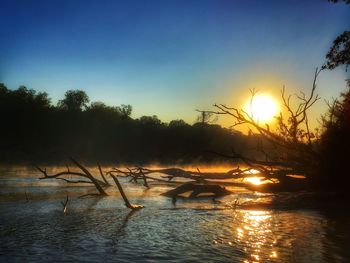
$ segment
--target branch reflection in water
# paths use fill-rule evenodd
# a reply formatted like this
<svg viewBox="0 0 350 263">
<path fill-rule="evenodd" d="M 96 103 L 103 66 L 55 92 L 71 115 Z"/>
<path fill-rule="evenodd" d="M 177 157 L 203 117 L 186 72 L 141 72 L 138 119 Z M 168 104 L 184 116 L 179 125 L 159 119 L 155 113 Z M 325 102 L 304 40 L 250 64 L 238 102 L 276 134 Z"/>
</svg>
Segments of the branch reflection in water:
<svg viewBox="0 0 350 263">
<path fill-rule="evenodd" d="M 135 209 L 131 209 L 126 215 L 122 221 L 121 225 L 118 227 L 111 238 L 111 253 L 115 255 L 118 250 L 118 245 L 120 241 L 120 240 L 125 234 L 125 230 L 127 226 L 128 222 L 135 213 L 140 210 Z"/>
</svg>

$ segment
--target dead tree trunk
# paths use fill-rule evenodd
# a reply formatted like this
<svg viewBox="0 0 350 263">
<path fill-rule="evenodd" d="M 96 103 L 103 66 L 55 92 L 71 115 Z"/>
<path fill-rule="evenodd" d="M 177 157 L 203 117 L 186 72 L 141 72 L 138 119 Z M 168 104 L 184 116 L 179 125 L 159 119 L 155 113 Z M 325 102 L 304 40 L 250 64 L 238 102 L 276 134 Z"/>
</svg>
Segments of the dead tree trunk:
<svg viewBox="0 0 350 263">
<path fill-rule="evenodd" d="M 101 176 L 103 180 L 106 184 L 106 185 L 110 185 L 108 181 L 106 179 L 103 172 L 101 167 L 99 163 L 97 163 L 98 168 Z"/>
<path fill-rule="evenodd" d="M 144 207 L 140 205 L 131 204 L 128 199 L 117 177 L 112 174 L 110 174 L 118 188 L 119 191 L 124 201 L 126 207 L 134 210 L 135 209 L 139 209 Z"/>
<path fill-rule="evenodd" d="M 139 168 L 139 172 L 142 176 L 142 178 L 144 182 L 144 186 L 148 188 L 149 188 L 149 186 L 147 182 L 147 179 L 145 175 L 142 170 L 142 168 Z"/>
<path fill-rule="evenodd" d="M 71 159 L 73 163 L 79 167 L 87 176 L 93 183 L 101 195 L 107 195 L 100 184 L 98 182 L 86 168 L 79 163 L 74 159 L 71 156 L 70 160 Z"/>
</svg>

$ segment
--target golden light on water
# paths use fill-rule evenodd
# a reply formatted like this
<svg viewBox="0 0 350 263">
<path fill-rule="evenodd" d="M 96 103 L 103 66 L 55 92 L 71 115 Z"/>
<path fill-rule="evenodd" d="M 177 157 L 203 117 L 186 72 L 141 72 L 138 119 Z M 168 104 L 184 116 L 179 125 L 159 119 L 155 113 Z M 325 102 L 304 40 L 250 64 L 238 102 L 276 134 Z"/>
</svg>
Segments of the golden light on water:
<svg viewBox="0 0 350 263">
<path fill-rule="evenodd" d="M 272 120 L 274 116 L 276 116 L 278 109 L 278 105 L 274 98 L 272 96 L 264 94 L 258 94 L 254 96 L 253 100 L 249 100 L 246 105 L 245 108 L 246 111 L 255 121 L 260 122 L 268 122 Z"/>
<path fill-rule="evenodd" d="M 255 185 L 260 185 L 264 183 L 263 180 L 262 182 L 260 177 L 248 177 L 244 179 L 245 182 L 254 184 Z"/>
<path fill-rule="evenodd" d="M 277 259 L 278 255 L 275 247 L 272 229 L 272 220 L 271 213 L 267 211 L 261 211 L 241 210 L 237 215 L 239 218 L 240 222 L 239 226 L 234 228 L 235 232 L 234 234 L 241 244 L 246 244 L 247 246 L 245 250 L 244 250 L 248 258 L 244 262 L 265 262 L 262 258 Z"/>
</svg>

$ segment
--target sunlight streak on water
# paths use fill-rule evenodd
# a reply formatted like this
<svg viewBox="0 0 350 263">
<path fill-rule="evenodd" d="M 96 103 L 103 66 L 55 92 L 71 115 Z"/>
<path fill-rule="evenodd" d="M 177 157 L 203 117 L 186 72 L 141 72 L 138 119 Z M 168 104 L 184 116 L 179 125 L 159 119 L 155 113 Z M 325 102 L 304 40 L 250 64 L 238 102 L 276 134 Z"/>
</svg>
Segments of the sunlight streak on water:
<svg viewBox="0 0 350 263">
<path fill-rule="evenodd" d="M 250 255 L 253 260 L 260 261 L 262 251 L 263 249 L 265 254 L 267 250 L 263 248 L 272 246 L 272 242 L 268 239 L 271 232 L 271 225 L 270 221 L 271 215 L 269 212 L 263 211 L 244 211 L 243 215 L 243 231 L 239 236 L 244 243 L 251 244 L 251 248 Z M 271 253 L 276 252 L 272 251 Z"/>
<path fill-rule="evenodd" d="M 244 182 L 250 183 L 255 185 L 259 185 L 264 183 L 263 180 L 262 182 L 260 177 L 248 177 L 244 179 Z"/>
</svg>

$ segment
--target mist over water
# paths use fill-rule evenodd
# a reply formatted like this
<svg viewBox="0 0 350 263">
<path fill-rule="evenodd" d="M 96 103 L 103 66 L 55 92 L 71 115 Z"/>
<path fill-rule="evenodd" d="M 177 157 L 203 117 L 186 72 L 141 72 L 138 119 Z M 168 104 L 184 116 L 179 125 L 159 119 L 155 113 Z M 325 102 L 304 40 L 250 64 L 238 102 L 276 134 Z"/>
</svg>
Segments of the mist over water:
<svg viewBox="0 0 350 263">
<path fill-rule="evenodd" d="M 91 197 L 77 198 L 83 194 L 94 193 L 95 188 L 79 185 L 71 186 L 56 180 L 38 180 L 35 172 L 23 169 L 6 173 L 2 172 L 0 179 L 0 260 L 4 262 L 22 261 L 31 262 L 45 261 L 134 262 L 301 262 L 343 262 L 349 254 L 345 244 L 349 242 L 350 224 L 344 216 L 332 215 L 310 210 L 245 210 L 234 207 L 235 200 L 256 202 L 270 199 L 272 195 L 248 192 L 240 188 L 229 188 L 236 193 L 215 201 L 208 198 L 193 200 L 179 199 L 174 205 L 170 199 L 160 195 L 171 187 L 166 184 L 153 184 L 149 190 L 138 184 L 133 184 L 124 179 L 121 181 L 131 202 L 144 205 L 144 209 L 133 211 L 125 208 L 119 194 L 113 186 L 107 189 L 109 196 L 102 198 Z M 64 215 L 60 202 L 64 200 L 69 194 L 68 213 Z"/>
</svg>

